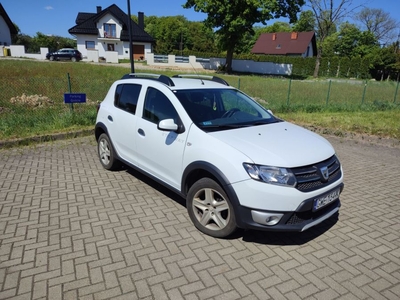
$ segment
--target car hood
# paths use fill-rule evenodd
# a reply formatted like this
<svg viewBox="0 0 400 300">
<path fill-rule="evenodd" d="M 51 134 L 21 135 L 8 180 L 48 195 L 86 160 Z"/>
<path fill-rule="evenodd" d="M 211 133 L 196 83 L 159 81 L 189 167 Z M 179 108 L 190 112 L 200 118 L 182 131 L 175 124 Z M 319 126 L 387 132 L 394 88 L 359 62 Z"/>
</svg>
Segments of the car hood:
<svg viewBox="0 0 400 300">
<path fill-rule="evenodd" d="M 252 161 L 257 164 L 268 165 L 283 167 L 295 167 L 307 165 L 322 161 L 334 155 L 334 149 L 328 141 L 320 136 L 310 131 L 296 125 L 286 122 L 277 123 L 226 130 L 209 133 L 214 137 L 236 149 L 246 155 Z"/>
</svg>

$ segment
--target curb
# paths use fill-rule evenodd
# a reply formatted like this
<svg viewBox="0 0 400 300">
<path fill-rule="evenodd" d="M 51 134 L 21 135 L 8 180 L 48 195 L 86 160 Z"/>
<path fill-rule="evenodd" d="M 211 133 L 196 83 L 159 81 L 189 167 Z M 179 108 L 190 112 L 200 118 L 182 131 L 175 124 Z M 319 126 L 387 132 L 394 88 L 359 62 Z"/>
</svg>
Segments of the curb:
<svg viewBox="0 0 400 300">
<path fill-rule="evenodd" d="M 31 137 L 0 141 L 0 149 L 24 146 L 46 142 L 69 139 L 86 136 L 94 135 L 94 129 L 85 129 L 87 130 L 82 130 L 70 132 L 63 133 L 49 134 L 41 136 L 37 136 Z"/>
</svg>

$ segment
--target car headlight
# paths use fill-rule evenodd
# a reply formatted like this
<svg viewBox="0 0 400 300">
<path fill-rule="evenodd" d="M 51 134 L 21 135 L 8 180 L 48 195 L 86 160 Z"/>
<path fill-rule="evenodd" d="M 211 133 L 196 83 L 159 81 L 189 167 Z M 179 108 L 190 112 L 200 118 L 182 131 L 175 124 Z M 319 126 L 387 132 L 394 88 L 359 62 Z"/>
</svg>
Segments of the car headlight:
<svg viewBox="0 0 400 300">
<path fill-rule="evenodd" d="M 296 177 L 290 169 L 277 167 L 259 165 L 244 163 L 243 165 L 245 169 L 251 178 L 257 180 L 272 184 L 295 187 L 296 183 Z"/>
</svg>

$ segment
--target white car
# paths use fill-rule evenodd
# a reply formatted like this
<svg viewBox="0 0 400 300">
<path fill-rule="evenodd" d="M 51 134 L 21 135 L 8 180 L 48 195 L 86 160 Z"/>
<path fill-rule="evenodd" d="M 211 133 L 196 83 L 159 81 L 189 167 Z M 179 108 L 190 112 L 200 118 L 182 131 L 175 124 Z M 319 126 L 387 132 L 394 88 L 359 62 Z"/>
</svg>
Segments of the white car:
<svg viewBox="0 0 400 300">
<path fill-rule="evenodd" d="M 238 228 L 277 231 L 303 231 L 337 214 L 340 206 L 339 196 L 343 189 L 343 170 L 331 144 L 319 135 L 279 119 L 247 95 L 217 77 L 179 75 L 172 77 L 157 75 L 132 73 L 113 83 L 104 100 L 99 107 L 95 129 L 95 133 L 101 165 L 108 170 L 118 169 L 121 163 L 139 170 L 184 197 L 190 218 L 199 230 L 211 236 L 220 238 L 229 236 Z"/>
</svg>

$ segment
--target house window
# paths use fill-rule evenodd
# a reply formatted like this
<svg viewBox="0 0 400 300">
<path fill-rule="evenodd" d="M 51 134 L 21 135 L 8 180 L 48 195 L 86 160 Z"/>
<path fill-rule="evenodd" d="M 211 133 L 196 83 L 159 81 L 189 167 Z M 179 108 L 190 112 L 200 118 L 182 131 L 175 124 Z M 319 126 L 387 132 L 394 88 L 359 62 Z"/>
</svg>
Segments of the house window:
<svg viewBox="0 0 400 300">
<path fill-rule="evenodd" d="M 116 36 L 116 24 L 111 24 L 105 23 L 104 26 L 104 37 L 107 38 L 115 38 Z"/>
<path fill-rule="evenodd" d="M 93 41 L 85 41 L 86 50 L 87 49 L 95 49 L 95 42 Z"/>
<path fill-rule="evenodd" d="M 107 51 L 115 51 L 114 44 L 107 44 Z"/>
<path fill-rule="evenodd" d="M 281 49 L 281 45 L 279 43 L 276 47 L 276 49 Z"/>
</svg>

